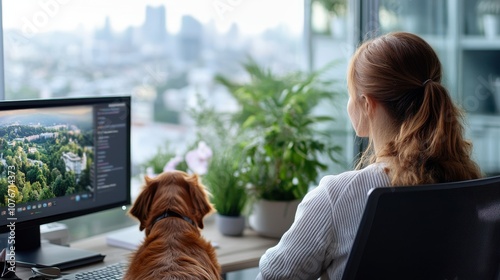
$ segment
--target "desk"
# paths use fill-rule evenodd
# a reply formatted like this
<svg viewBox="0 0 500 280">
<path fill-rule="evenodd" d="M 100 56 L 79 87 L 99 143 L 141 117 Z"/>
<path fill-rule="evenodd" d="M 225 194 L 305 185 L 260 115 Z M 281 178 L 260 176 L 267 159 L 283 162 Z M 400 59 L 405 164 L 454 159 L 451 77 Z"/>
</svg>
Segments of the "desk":
<svg viewBox="0 0 500 280">
<path fill-rule="evenodd" d="M 210 241 L 216 242 L 220 247 L 216 249 L 217 257 L 222 269 L 223 274 L 248 268 L 257 267 L 260 258 L 265 251 L 278 243 L 278 239 L 265 238 L 257 235 L 253 230 L 246 229 L 242 237 L 230 237 L 222 235 L 217 229 L 214 222 L 210 221 L 205 223 L 205 227 L 202 231 L 203 236 Z M 106 255 L 104 261 L 94 264 L 77 268 L 78 269 L 66 270 L 65 272 L 81 271 L 98 268 L 106 265 L 128 260 L 131 255 L 132 251 L 121 248 L 108 246 L 106 243 L 106 233 L 77 241 L 71 244 L 71 247 L 83 249 L 100 253 Z M 28 279 L 31 275 L 30 269 L 18 266 L 16 274 L 23 279 Z"/>
</svg>

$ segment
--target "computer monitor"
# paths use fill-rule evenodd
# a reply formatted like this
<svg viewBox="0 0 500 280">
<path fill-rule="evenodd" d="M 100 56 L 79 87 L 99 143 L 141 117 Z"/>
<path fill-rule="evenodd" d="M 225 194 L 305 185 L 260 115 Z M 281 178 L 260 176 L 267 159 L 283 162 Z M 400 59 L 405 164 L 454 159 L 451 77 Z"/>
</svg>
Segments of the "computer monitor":
<svg viewBox="0 0 500 280">
<path fill-rule="evenodd" d="M 131 102 L 129 96 L 109 97 L 46 99 L 11 101 L 0 101 L 0 233 L 7 235 L 7 247 L 12 254 L 8 255 L 8 259 L 14 258 L 18 265 L 39 266 L 56 266 L 67 268 L 101 260 L 105 257 L 97 253 L 40 242 L 40 225 L 130 204 L 130 148 Z"/>
</svg>

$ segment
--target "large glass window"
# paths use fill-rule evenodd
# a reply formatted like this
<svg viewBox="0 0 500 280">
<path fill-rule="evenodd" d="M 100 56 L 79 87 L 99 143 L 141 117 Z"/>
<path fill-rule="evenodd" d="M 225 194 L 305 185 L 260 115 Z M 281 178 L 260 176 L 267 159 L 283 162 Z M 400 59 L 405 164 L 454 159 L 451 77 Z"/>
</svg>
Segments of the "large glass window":
<svg viewBox="0 0 500 280">
<path fill-rule="evenodd" d="M 213 82 L 215 74 L 224 74 L 236 79 L 244 79 L 241 63 L 249 56 L 278 71 L 302 68 L 305 63 L 302 38 L 303 20 L 303 1 L 225 0 L 206 1 L 192 0 L 143 1 L 129 0 L 58 0 L 26 1 L 4 0 L 2 17 L 4 46 L 5 99 L 13 99 L 111 95 L 133 95 L 133 161 L 136 166 L 154 154 L 157 148 L 165 142 L 183 143 L 190 137 L 188 107 L 196 103 L 197 96 L 201 96 L 222 110 L 235 109 L 224 89 Z"/>
</svg>

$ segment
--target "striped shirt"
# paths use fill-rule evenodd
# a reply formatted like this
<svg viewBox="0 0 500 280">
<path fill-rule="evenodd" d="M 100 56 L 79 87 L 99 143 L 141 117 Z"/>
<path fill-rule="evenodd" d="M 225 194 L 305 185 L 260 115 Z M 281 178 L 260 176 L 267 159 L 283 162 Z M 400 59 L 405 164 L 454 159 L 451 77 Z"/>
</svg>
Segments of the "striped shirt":
<svg viewBox="0 0 500 280">
<path fill-rule="evenodd" d="M 258 279 L 318 279 L 322 274 L 324 279 L 341 279 L 344 268 L 366 203 L 368 191 L 372 188 L 390 186 L 390 181 L 381 164 L 372 164 L 361 170 L 349 171 L 336 175 L 324 176 L 318 186 L 304 197 L 297 210 L 294 222 L 275 247 L 268 249 L 260 259 Z"/>
</svg>

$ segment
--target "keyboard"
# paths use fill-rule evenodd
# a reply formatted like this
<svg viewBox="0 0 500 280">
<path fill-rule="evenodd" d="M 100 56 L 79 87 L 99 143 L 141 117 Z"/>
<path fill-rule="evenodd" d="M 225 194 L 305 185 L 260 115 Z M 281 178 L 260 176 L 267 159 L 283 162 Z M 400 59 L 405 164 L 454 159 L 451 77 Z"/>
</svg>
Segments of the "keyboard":
<svg viewBox="0 0 500 280">
<path fill-rule="evenodd" d="M 116 263 L 108 265 L 103 267 L 81 272 L 78 272 L 62 276 L 62 278 L 57 279 L 70 280 L 98 280 L 102 279 L 109 280 L 122 280 L 123 277 L 128 267 L 129 264 L 120 262 L 121 263 Z"/>
</svg>

